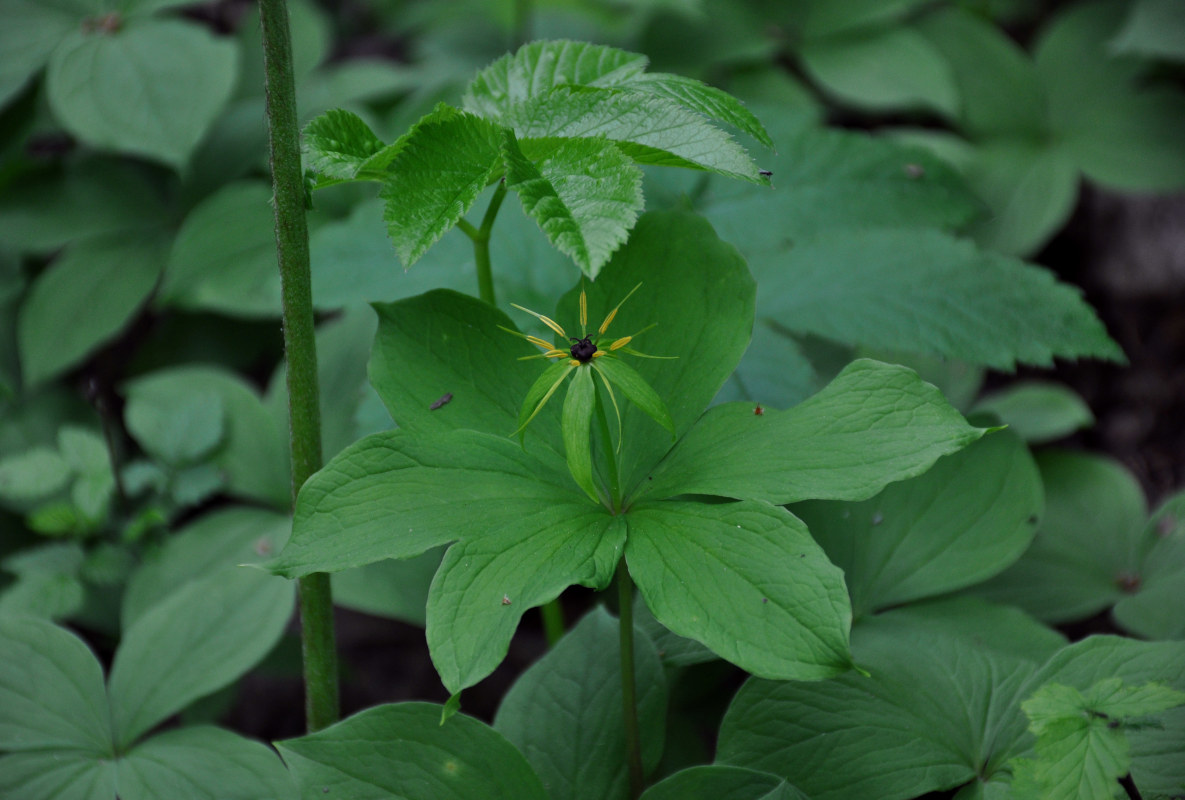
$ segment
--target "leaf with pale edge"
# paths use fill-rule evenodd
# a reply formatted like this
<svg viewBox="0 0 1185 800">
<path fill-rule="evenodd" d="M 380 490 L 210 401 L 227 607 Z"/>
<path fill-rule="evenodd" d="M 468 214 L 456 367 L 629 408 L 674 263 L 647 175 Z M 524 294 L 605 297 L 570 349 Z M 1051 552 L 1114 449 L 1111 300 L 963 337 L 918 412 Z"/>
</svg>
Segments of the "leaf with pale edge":
<svg viewBox="0 0 1185 800">
<path fill-rule="evenodd" d="M 340 109 L 331 109 L 308 124 L 303 132 L 303 148 L 308 164 L 322 174 L 337 179 L 350 179 L 356 177 L 367 160 L 383 149 L 384 144 L 361 118 L 351 112 Z"/>
</svg>

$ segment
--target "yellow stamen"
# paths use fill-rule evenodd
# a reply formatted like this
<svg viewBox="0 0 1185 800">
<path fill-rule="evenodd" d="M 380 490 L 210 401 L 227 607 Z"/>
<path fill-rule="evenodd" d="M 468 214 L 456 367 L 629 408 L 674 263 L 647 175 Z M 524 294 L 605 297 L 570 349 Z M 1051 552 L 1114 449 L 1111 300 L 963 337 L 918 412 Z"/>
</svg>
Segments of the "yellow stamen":
<svg viewBox="0 0 1185 800">
<path fill-rule="evenodd" d="M 563 328 L 557 323 L 551 319 L 543 315 L 521 306 L 512 303 L 511 305 L 516 308 L 537 318 L 561 337 L 568 338 Z"/>
<path fill-rule="evenodd" d="M 582 287 L 579 297 L 579 316 L 581 327 L 582 337 L 586 335 L 587 319 L 587 296 L 583 286 Z"/>
<path fill-rule="evenodd" d="M 598 358 L 604 355 L 606 351 L 597 350 L 599 351 L 594 352 L 594 353 L 592 357 L 594 359 Z"/>
<path fill-rule="evenodd" d="M 532 335 L 529 335 L 525 337 L 527 341 L 545 350 L 550 350 L 554 349 L 554 345 L 552 343 Z"/>
<path fill-rule="evenodd" d="M 574 358 L 569 360 L 569 365 L 572 367 L 576 367 L 580 366 L 582 362 Z"/>
<path fill-rule="evenodd" d="M 598 331 L 599 334 L 604 334 L 607 329 L 615 317 L 617 312 L 632 295 L 639 289 L 642 284 L 640 283 L 635 286 L 617 306 L 609 312 Z"/>
<path fill-rule="evenodd" d="M 609 346 L 608 350 L 613 351 L 625 346 L 632 340 L 633 336 L 627 336 L 613 342 Z"/>
</svg>

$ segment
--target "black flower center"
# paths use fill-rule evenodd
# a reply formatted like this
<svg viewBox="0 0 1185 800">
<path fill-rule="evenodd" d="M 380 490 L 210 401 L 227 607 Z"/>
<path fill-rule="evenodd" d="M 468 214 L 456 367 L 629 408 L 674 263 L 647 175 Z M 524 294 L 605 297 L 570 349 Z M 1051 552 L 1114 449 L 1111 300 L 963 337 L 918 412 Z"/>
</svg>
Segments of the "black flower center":
<svg viewBox="0 0 1185 800">
<path fill-rule="evenodd" d="M 574 338 L 570 339 L 575 342 L 569 350 L 573 358 L 582 363 L 587 363 L 592 359 L 598 348 L 591 340 L 589 336 L 578 340 Z"/>
</svg>

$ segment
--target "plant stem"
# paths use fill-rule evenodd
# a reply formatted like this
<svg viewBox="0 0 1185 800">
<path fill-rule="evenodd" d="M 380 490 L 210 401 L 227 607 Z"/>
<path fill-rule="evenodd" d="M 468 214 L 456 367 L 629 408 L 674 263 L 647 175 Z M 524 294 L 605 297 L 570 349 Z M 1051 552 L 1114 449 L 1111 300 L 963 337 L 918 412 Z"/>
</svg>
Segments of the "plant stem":
<svg viewBox="0 0 1185 800">
<path fill-rule="evenodd" d="M 277 252 L 282 284 L 282 312 L 289 400 L 293 503 L 301 486 L 322 464 L 318 384 L 307 223 L 305 215 L 305 190 L 299 146 L 299 136 L 288 16 L 285 0 L 260 0 L 261 34 L 264 54 L 266 105 L 274 199 Z M 310 733 L 334 723 L 339 715 L 337 654 L 335 649 L 332 598 L 328 574 L 314 573 L 298 580 L 302 632 L 307 725 Z"/>
<path fill-rule="evenodd" d="M 476 228 L 464 219 L 458 220 L 458 227 L 473 241 L 479 288 L 479 297 L 491 305 L 496 305 L 495 293 L 490 259 L 489 246 L 490 235 L 494 222 L 507 191 L 504 179 L 497 186 L 482 221 L 480 228 Z"/>
<path fill-rule="evenodd" d="M 623 719 L 629 774 L 630 798 L 636 800 L 642 793 L 644 786 L 644 774 L 641 756 L 635 682 L 632 602 L 634 587 L 623 555 L 617 565 L 617 580 L 619 596 L 619 617 Z"/>
<path fill-rule="evenodd" d="M 546 639 L 549 647 L 553 647 L 563 636 L 565 631 L 562 608 L 557 598 L 540 607 Z"/>
</svg>

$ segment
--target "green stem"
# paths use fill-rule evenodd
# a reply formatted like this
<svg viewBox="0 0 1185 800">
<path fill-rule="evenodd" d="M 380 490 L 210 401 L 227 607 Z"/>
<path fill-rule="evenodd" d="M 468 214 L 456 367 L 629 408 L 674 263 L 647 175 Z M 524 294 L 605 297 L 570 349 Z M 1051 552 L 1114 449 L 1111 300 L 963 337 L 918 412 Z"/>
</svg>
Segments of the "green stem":
<svg viewBox="0 0 1185 800">
<path fill-rule="evenodd" d="M 642 793 L 644 786 L 644 774 L 641 756 L 635 682 L 632 602 L 634 589 L 624 556 L 618 561 L 617 578 L 619 597 L 619 614 L 623 719 L 629 774 L 630 798 L 636 800 Z"/>
<path fill-rule="evenodd" d="M 322 464 L 318 385 L 307 224 L 288 16 L 285 0 L 260 0 L 261 32 L 264 53 L 266 105 L 274 199 L 277 252 L 282 284 L 282 312 L 289 400 L 293 503 L 301 486 Z M 339 716 L 337 655 L 334 640 L 332 598 L 328 575 L 316 572 L 299 580 L 307 723 L 310 733 L 334 723 Z"/>
<path fill-rule="evenodd" d="M 562 607 L 561 608 L 558 598 L 540 607 L 546 639 L 549 647 L 555 646 L 563 636 L 565 631 Z"/>
<path fill-rule="evenodd" d="M 480 228 L 476 228 L 465 220 L 459 220 L 458 227 L 473 241 L 479 288 L 479 297 L 491 305 L 496 305 L 495 293 L 490 258 L 489 245 L 491 230 L 507 191 L 504 179 L 497 186 L 482 221 Z"/>
</svg>

